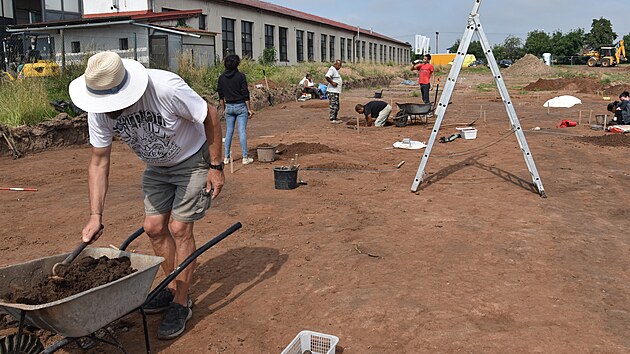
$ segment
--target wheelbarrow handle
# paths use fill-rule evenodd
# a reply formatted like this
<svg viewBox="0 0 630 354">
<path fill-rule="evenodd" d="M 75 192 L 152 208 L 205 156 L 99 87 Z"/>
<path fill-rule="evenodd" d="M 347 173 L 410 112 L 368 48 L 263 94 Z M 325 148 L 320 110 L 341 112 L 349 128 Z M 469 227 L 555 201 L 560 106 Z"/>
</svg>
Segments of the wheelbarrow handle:
<svg viewBox="0 0 630 354">
<path fill-rule="evenodd" d="M 141 227 L 131 235 L 123 242 L 119 248 L 119 250 L 124 251 L 125 251 L 128 246 L 137 238 L 145 232 L 144 227 Z"/>
<path fill-rule="evenodd" d="M 142 306 L 144 306 L 153 300 L 153 298 L 181 273 L 186 267 L 202 254 L 209 249 L 242 227 L 242 223 L 237 222 L 220 234 L 200 247 L 189 256 L 176 268 L 161 282 L 150 292 Z"/>
</svg>

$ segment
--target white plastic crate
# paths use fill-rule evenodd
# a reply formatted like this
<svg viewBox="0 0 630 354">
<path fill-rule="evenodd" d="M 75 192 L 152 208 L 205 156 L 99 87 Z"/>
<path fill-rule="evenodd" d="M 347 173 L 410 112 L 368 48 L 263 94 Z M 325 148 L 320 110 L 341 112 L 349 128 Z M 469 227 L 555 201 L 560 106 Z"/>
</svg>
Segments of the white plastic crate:
<svg viewBox="0 0 630 354">
<path fill-rule="evenodd" d="M 306 350 L 313 354 L 335 354 L 335 350 L 336 346 L 339 341 L 338 337 L 332 335 L 315 332 L 307 330 L 303 330 L 297 335 L 287 347 L 283 350 L 281 354 L 303 354 Z"/>
<path fill-rule="evenodd" d="M 460 131 L 460 133 L 461 137 L 467 140 L 474 139 L 476 139 L 477 135 L 477 129 L 476 129 L 472 127 L 467 127 L 463 128 L 455 128 Z"/>
</svg>

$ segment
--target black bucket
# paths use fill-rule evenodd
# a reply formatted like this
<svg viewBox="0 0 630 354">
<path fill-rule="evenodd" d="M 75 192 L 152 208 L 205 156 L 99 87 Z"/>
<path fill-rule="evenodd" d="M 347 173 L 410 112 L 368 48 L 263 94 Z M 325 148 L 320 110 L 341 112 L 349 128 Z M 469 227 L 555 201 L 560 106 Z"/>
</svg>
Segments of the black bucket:
<svg viewBox="0 0 630 354">
<path fill-rule="evenodd" d="M 275 189 L 288 190 L 297 188 L 298 184 L 297 180 L 297 176 L 298 170 L 296 169 L 290 169 L 287 167 L 274 167 L 274 177 Z"/>
</svg>

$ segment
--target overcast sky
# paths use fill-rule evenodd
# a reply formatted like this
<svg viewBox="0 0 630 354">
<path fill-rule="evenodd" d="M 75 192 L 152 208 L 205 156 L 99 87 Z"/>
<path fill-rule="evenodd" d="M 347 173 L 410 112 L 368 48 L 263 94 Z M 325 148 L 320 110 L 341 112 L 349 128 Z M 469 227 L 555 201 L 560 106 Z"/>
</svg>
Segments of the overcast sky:
<svg viewBox="0 0 630 354">
<path fill-rule="evenodd" d="M 265 0 L 268 2 L 367 29 L 372 28 L 376 32 L 413 44 L 416 33 L 431 38 L 431 51 L 435 52 L 436 32 L 439 32 L 438 40 L 439 52 L 443 52 L 462 36 L 466 26 L 468 16 L 474 6 L 474 0 L 437 0 L 431 1 L 413 0 Z M 575 29 L 582 28 L 588 33 L 591 28 L 592 20 L 603 17 L 611 21 L 614 31 L 621 37 L 630 33 L 630 2 L 625 0 L 483 0 L 479 12 L 482 25 L 491 44 L 502 43 L 509 34 L 525 39 L 528 32 L 535 30 L 543 30 L 548 33 L 558 30 L 567 33 Z"/>
</svg>

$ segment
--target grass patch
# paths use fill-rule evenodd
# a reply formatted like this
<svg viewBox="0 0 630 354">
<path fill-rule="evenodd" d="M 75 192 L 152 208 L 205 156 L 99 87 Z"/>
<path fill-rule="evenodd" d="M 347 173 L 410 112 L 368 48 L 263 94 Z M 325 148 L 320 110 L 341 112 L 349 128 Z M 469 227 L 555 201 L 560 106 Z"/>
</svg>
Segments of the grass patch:
<svg viewBox="0 0 630 354">
<path fill-rule="evenodd" d="M 491 83 L 482 83 L 478 85 L 477 86 L 477 90 L 480 92 L 487 92 L 496 91 L 497 89 L 496 83 L 494 81 Z"/>
<path fill-rule="evenodd" d="M 0 95 L 3 99 L 0 105 L 0 124 L 10 127 L 15 127 L 23 125 L 31 125 L 53 118 L 57 113 L 53 107 L 49 104 L 48 92 L 44 80 L 36 79 L 27 79 L 11 82 L 3 82 L 0 85 Z"/>
<path fill-rule="evenodd" d="M 299 63 L 291 66 L 286 66 L 281 63 L 274 65 L 265 65 L 256 60 L 242 59 L 238 70 L 245 74 L 249 83 L 264 83 L 265 74 L 269 81 L 282 86 L 298 84 L 301 79 L 308 73 L 312 74 L 315 83 L 326 83 L 325 75 L 332 63 L 308 62 Z M 184 55 L 179 60 L 180 64 L 177 73 L 197 92 L 205 96 L 213 96 L 216 92 L 217 81 L 224 69 L 223 64 L 219 63 L 215 66 L 195 66 L 191 64 L 191 58 Z M 354 64 L 345 62 L 340 72 L 345 83 L 365 78 L 382 77 L 399 77 L 405 79 L 416 76 L 407 66 L 382 65 L 363 63 Z"/>
<path fill-rule="evenodd" d="M 47 78 L 36 78 L 9 82 L 3 81 L 0 85 L 0 94 L 3 98 L 0 102 L 0 124 L 12 127 L 23 125 L 31 125 L 53 118 L 57 113 L 49 102 L 56 100 L 70 101 L 68 87 L 71 81 L 84 73 L 88 56 L 85 61 L 80 64 L 66 66 L 60 76 Z M 326 83 L 325 74 L 332 63 L 306 62 L 288 66 L 278 63 L 274 65 L 266 65 L 254 60 L 245 59 L 240 62 L 239 70 L 245 74 L 250 84 L 257 83 L 264 83 L 265 74 L 269 81 L 281 86 L 296 85 L 308 73 L 312 73 L 315 83 Z M 222 62 L 214 66 L 206 65 L 195 65 L 190 54 L 183 54 L 178 59 L 179 69 L 175 72 L 182 77 L 194 91 L 205 97 L 215 97 L 218 79 L 224 69 Z M 356 63 L 345 63 L 340 71 L 345 83 L 365 78 L 386 77 L 407 79 L 417 77 L 417 73 L 411 71 L 407 65 Z M 435 73 L 439 76 L 441 72 L 439 68 Z"/>
</svg>

